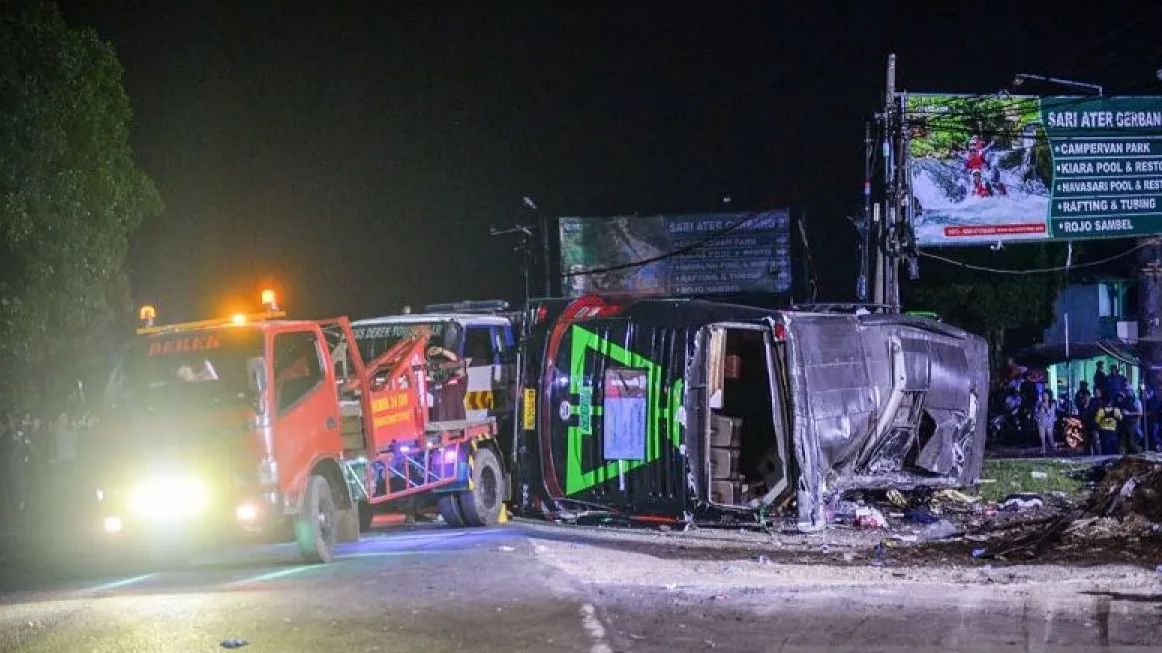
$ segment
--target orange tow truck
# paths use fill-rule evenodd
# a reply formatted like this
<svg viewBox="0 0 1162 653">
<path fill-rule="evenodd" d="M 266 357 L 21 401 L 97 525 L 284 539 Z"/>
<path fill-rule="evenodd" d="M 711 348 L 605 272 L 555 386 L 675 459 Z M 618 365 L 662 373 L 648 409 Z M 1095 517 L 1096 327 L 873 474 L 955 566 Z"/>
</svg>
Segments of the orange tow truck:
<svg viewBox="0 0 1162 653">
<path fill-rule="evenodd" d="M 505 521 L 506 478 L 494 418 L 470 419 L 440 411 L 441 422 L 430 419 L 444 380 L 457 374 L 429 361 L 428 335 L 420 332 L 403 339 L 371 361 L 363 362 L 348 319 L 292 320 L 279 311 L 273 291 L 263 291 L 264 313 L 181 324 L 156 325 L 154 308 L 142 307 L 143 326 L 123 353 L 108 384 L 98 448 L 104 462 L 96 464 L 100 528 L 111 541 L 146 544 L 152 552 L 231 541 L 242 535 L 295 541 L 307 562 L 329 562 L 339 542 L 356 540 L 377 510 L 401 498 L 438 492 L 441 511 L 457 516 L 462 524 L 481 526 Z"/>
</svg>

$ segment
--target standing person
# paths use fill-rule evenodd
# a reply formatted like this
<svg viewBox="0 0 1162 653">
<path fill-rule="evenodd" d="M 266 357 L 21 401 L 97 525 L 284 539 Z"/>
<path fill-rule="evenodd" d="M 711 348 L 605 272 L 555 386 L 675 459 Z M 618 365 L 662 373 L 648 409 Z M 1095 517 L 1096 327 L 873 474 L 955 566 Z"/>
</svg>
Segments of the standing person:
<svg viewBox="0 0 1162 653">
<path fill-rule="evenodd" d="M 1106 379 L 1107 394 L 1112 397 L 1118 397 L 1131 391 L 1130 390 L 1127 378 L 1122 374 L 1119 366 L 1115 364 L 1111 366 L 1111 370 Z"/>
<path fill-rule="evenodd" d="M 1118 451 L 1118 430 L 1123 417 L 1120 409 L 1113 405 L 1109 398 L 1102 394 L 1099 400 L 1100 407 L 1095 416 L 1095 420 L 1098 431 L 1097 446 L 1097 454 L 1102 455 L 1116 455 Z"/>
<path fill-rule="evenodd" d="M 1122 407 L 1124 418 L 1122 425 L 1122 448 L 1125 453 L 1139 453 L 1143 445 L 1143 434 L 1141 423 L 1144 412 L 1142 400 L 1131 390 L 1127 389 L 1125 393 Z"/>
<path fill-rule="evenodd" d="M 1041 443 L 1042 456 L 1047 455 L 1049 449 L 1057 449 L 1054 439 L 1054 428 L 1057 417 L 1057 407 L 1051 392 L 1046 391 L 1042 394 L 1041 399 L 1037 404 L 1035 410 L 1035 419 Z"/>
<path fill-rule="evenodd" d="M 1152 387 L 1143 385 L 1143 389 L 1145 416 L 1145 436 L 1147 450 L 1158 451 L 1162 452 L 1162 413 L 1162 397 Z"/>
<path fill-rule="evenodd" d="M 1107 382 L 1107 376 L 1104 369 L 1104 362 L 1099 360 L 1096 364 L 1096 370 L 1093 377 L 1093 384 L 1092 386 L 1095 393 L 1100 392 L 1104 397 L 1109 397 Z"/>
<path fill-rule="evenodd" d="M 1097 454 L 1099 443 L 1097 421 L 1097 412 L 1101 406 L 1102 394 L 1100 390 L 1095 389 L 1093 396 L 1088 400 L 1085 412 L 1083 414 L 1083 421 L 1086 437 L 1089 444 L 1089 449 L 1092 454 Z"/>
<path fill-rule="evenodd" d="M 1090 391 L 1088 382 L 1084 380 L 1080 382 L 1079 387 L 1074 396 L 1074 405 L 1078 415 L 1082 412 L 1081 407 L 1084 399 L 1084 403 L 1087 404 L 1092 395 Z"/>
</svg>

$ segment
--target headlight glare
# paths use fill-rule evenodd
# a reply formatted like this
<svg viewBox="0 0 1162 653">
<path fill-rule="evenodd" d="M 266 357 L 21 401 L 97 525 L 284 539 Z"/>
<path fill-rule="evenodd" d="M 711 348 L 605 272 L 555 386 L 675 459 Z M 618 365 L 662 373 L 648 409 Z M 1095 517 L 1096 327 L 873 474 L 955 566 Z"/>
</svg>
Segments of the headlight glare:
<svg viewBox="0 0 1162 653">
<path fill-rule="evenodd" d="M 209 492 L 205 485 L 198 480 L 183 478 L 157 478 L 138 485 L 129 496 L 129 508 L 136 517 L 155 520 L 173 520 L 187 518 L 199 513 L 207 507 L 209 502 Z"/>
</svg>

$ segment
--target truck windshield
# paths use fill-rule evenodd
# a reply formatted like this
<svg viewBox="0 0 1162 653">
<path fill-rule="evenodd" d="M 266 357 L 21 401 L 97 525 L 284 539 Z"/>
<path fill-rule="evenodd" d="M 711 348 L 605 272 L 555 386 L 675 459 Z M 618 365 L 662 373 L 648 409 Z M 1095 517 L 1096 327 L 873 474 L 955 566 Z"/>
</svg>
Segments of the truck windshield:
<svg viewBox="0 0 1162 653">
<path fill-rule="evenodd" d="M 457 323 L 449 321 L 418 320 L 414 322 L 401 323 L 353 325 L 353 330 L 363 362 L 370 362 L 388 350 L 402 339 L 416 334 L 424 329 L 430 330 L 431 336 L 430 343 L 440 345 L 453 351 L 459 351 L 458 340 L 460 328 Z"/>
<path fill-rule="evenodd" d="M 229 329 L 225 330 L 177 334 L 157 334 L 138 339 L 129 348 L 112 378 L 107 396 L 111 404 L 140 404 L 149 405 L 173 400 L 203 405 L 207 403 L 228 404 L 244 403 L 251 397 L 247 375 L 247 359 L 262 355 L 262 334 L 249 329 Z"/>
</svg>

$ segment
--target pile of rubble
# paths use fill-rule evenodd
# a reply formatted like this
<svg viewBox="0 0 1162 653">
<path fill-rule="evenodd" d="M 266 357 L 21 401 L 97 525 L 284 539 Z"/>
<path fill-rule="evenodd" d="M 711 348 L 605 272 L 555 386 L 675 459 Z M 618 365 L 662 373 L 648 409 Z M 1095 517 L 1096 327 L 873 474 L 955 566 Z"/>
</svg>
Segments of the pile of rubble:
<svg viewBox="0 0 1162 653">
<path fill-rule="evenodd" d="M 1138 457 L 1125 457 L 1097 466 L 1087 473 L 1093 488 L 1087 501 L 1069 510 L 1032 532 L 994 545 L 983 552 L 980 557 L 995 558 L 1034 558 L 1052 548 L 1063 550 L 1097 546 L 1101 540 L 1139 541 L 1145 538 L 1162 538 L 1162 462 Z"/>
</svg>

